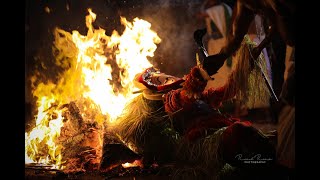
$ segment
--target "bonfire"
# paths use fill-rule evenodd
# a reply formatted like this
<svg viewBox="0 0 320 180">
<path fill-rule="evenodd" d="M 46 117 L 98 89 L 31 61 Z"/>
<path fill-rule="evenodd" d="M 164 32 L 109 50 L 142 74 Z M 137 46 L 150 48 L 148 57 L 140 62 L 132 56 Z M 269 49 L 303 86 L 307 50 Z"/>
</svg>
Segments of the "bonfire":
<svg viewBox="0 0 320 180">
<path fill-rule="evenodd" d="M 142 19 L 136 18 L 131 22 L 127 21 L 125 17 L 120 17 L 121 24 L 126 27 L 122 34 L 114 30 L 111 36 L 107 36 L 103 28 L 95 29 L 92 24 L 96 18 L 96 14 L 89 9 L 85 20 L 88 30 L 85 36 L 76 31 L 68 32 L 59 28 L 54 29 L 54 36 L 53 53 L 55 57 L 55 64 L 64 69 L 63 73 L 59 74 L 57 83 L 49 79 L 45 82 L 39 82 L 37 74 L 31 78 L 34 86 L 33 95 L 37 100 L 37 115 L 35 115 L 35 127 L 29 132 L 25 132 L 25 164 L 38 165 L 68 172 L 96 171 L 100 168 L 104 144 L 112 142 L 106 142 L 106 127 L 113 123 L 122 112 L 126 104 L 136 96 L 133 92 L 137 90 L 132 81 L 136 74 L 151 66 L 150 60 L 154 55 L 157 46 L 161 41 L 156 32 L 152 31 L 150 23 Z"/>
</svg>

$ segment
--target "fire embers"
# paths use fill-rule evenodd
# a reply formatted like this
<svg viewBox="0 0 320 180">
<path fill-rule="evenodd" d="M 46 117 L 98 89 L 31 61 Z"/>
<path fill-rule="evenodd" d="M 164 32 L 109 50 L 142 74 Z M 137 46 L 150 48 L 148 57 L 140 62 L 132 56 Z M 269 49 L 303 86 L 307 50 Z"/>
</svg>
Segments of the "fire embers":
<svg viewBox="0 0 320 180">
<path fill-rule="evenodd" d="M 57 142 L 63 146 L 62 154 L 63 160 L 63 171 L 66 173 L 84 172 L 100 170 L 99 169 L 102 153 L 102 136 L 103 128 L 99 126 L 96 122 L 88 120 L 84 120 L 76 104 L 72 102 L 67 105 L 67 110 L 64 115 L 67 119 L 62 128 L 61 129 L 61 134 Z"/>
<path fill-rule="evenodd" d="M 138 159 L 142 159 L 141 155 L 137 154 L 132 151 L 122 143 L 113 143 L 111 144 L 107 143 L 104 145 L 103 152 L 103 156 L 101 162 L 100 171 L 103 172 L 108 172 L 113 169 L 122 166 L 123 168 L 138 167 L 143 167 L 142 162 Z"/>
</svg>

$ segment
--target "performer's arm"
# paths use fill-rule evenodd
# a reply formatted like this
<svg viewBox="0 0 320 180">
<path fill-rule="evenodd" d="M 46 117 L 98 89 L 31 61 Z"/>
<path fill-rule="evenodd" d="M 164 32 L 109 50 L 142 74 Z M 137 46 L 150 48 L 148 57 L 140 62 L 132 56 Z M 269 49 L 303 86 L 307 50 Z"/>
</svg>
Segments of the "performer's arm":
<svg viewBox="0 0 320 180">
<path fill-rule="evenodd" d="M 208 74 L 211 76 L 212 74 L 216 72 L 211 68 L 218 62 L 223 61 L 227 59 L 229 57 L 237 50 L 238 50 L 244 37 L 247 32 L 249 28 L 250 24 L 254 18 L 254 13 L 250 9 L 246 8 L 242 2 L 237 1 L 234 9 L 232 19 L 233 19 L 231 28 L 227 36 L 227 40 L 226 44 L 221 50 L 218 54 L 212 55 L 209 56 L 205 58 L 203 65 L 204 69 L 207 70 Z"/>
<path fill-rule="evenodd" d="M 233 53 L 239 48 L 244 37 L 247 33 L 250 25 L 254 18 L 254 13 L 244 5 L 241 1 L 237 1 L 235 7 L 233 11 L 233 18 L 232 25 L 230 29 L 229 34 L 227 37 L 227 42 L 224 48 L 223 47 L 220 53 L 227 54 L 228 58 Z"/>
<path fill-rule="evenodd" d="M 195 101 L 201 97 L 201 94 L 204 90 L 207 84 L 207 80 L 203 78 L 198 67 L 195 67 L 191 69 L 190 73 L 186 76 L 184 84 L 182 89 L 174 90 L 169 91 L 169 92 L 164 95 L 165 111 L 169 113 L 173 113 L 178 111 L 182 109 L 186 111 L 192 108 L 193 105 Z"/>
<path fill-rule="evenodd" d="M 201 75 L 198 67 L 194 67 L 188 75 L 186 75 L 186 79 L 182 89 L 174 90 L 170 91 L 164 95 L 165 111 L 169 113 L 173 113 L 178 111 L 182 109 L 185 110 L 189 110 L 192 106 L 195 101 L 200 98 L 208 103 L 213 107 L 219 107 L 223 101 L 230 99 L 235 96 L 236 89 L 229 87 L 234 87 L 233 85 L 235 82 L 233 74 L 230 75 L 228 80 L 225 86 L 218 88 L 212 87 L 205 91 L 204 90 L 207 84 L 207 80 L 204 79 Z M 238 72 L 233 71 L 232 73 L 236 73 Z"/>
</svg>

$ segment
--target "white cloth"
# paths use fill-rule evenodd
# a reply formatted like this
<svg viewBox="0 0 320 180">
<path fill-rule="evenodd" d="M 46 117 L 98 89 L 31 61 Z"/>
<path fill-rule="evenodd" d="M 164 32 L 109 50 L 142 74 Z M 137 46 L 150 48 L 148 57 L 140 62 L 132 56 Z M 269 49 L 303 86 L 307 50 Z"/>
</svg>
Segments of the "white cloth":
<svg viewBox="0 0 320 180">
<path fill-rule="evenodd" d="M 220 4 L 215 6 L 213 6 L 205 10 L 208 15 L 210 19 L 211 20 L 215 23 L 221 33 L 222 33 L 223 37 L 226 37 L 226 19 L 224 10 L 225 10 L 224 6 L 226 7 L 229 15 L 231 16 L 232 12 L 232 9 L 227 4 L 223 3 Z M 209 32 L 208 32 L 209 34 L 211 33 Z"/>
<path fill-rule="evenodd" d="M 227 29 L 226 19 L 225 14 L 225 10 L 224 6 L 225 6 L 231 18 L 232 10 L 227 4 L 223 3 L 220 4 L 215 6 L 213 6 L 205 10 L 209 17 L 205 18 L 207 29 L 208 36 L 211 37 L 212 33 L 211 22 L 212 20 L 220 32 L 222 36 L 222 38 L 214 39 L 215 38 L 209 38 L 207 45 L 207 50 L 209 55 L 213 55 L 219 53 L 221 49 L 225 44 L 226 43 Z M 232 67 L 227 66 L 226 61 L 223 66 L 220 68 L 216 74 L 212 76 L 215 80 L 208 82 L 209 86 L 220 87 L 224 85 L 227 81 L 227 79 L 231 72 L 232 68 Z"/>
</svg>

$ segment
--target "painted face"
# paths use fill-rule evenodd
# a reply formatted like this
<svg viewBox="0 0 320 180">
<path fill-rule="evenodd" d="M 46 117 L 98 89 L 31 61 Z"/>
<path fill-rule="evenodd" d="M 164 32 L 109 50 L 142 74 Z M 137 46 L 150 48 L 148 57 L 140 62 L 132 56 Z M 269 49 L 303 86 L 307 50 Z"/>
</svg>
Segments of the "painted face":
<svg viewBox="0 0 320 180">
<path fill-rule="evenodd" d="M 141 74 L 141 77 L 139 78 L 139 82 L 142 83 L 150 89 L 153 90 L 161 91 L 173 88 L 180 84 L 184 81 L 182 78 L 180 78 L 162 73 L 158 70 L 152 67 L 147 69 Z"/>
</svg>

